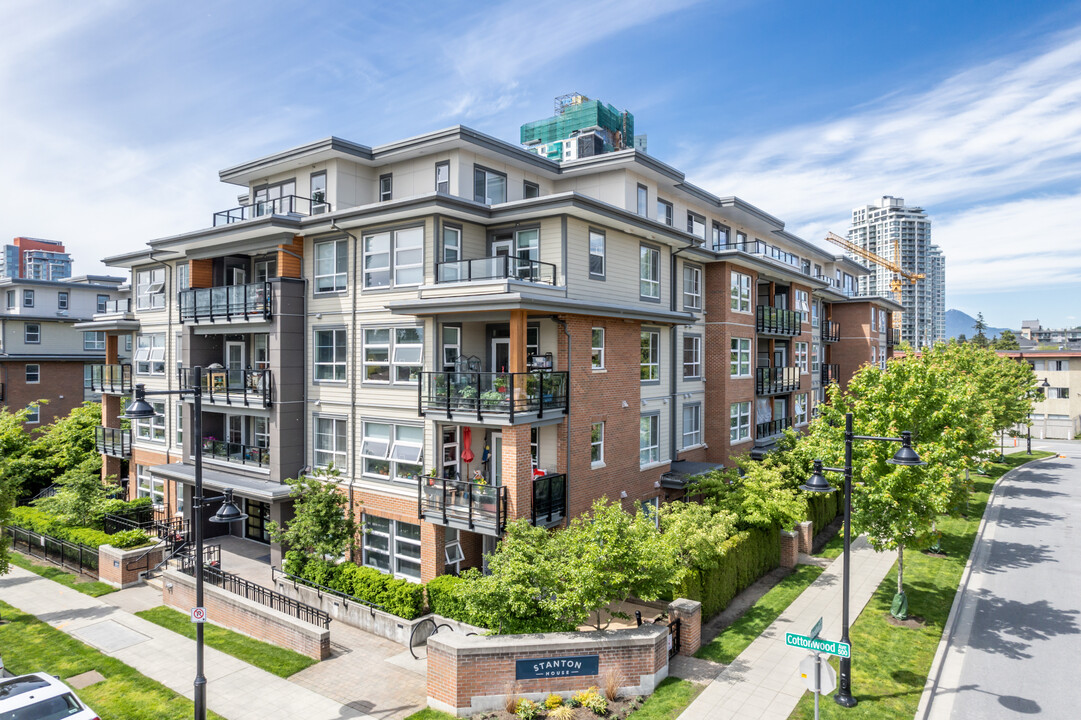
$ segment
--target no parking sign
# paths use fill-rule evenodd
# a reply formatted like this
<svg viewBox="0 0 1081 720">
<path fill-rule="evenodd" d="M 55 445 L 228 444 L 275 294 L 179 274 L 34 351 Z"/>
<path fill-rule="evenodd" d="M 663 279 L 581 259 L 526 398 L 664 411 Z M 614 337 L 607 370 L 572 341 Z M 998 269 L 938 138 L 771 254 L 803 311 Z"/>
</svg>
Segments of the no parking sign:
<svg viewBox="0 0 1081 720">
<path fill-rule="evenodd" d="M 206 623 L 206 609 L 203 607 L 193 607 L 190 612 L 191 622 L 196 623 Z"/>
</svg>

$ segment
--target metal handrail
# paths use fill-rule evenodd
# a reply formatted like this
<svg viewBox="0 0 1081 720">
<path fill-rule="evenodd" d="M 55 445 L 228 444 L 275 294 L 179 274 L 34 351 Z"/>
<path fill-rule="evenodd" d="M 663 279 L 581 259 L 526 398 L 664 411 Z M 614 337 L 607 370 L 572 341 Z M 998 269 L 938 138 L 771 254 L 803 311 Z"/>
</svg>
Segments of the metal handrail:
<svg viewBox="0 0 1081 720">
<path fill-rule="evenodd" d="M 276 198 L 271 198 L 260 200 L 223 211 L 215 212 L 213 216 L 213 226 L 217 227 L 271 215 L 311 215 L 330 211 L 331 205 L 323 198 L 311 199 L 296 195 L 286 195 Z"/>
<path fill-rule="evenodd" d="M 215 567 L 203 566 L 203 580 L 212 584 L 226 591 L 292 616 L 302 621 L 328 629 L 331 619 L 330 615 L 326 612 L 271 589 L 267 588 Z M 181 571 L 194 577 L 195 573 L 194 563 L 181 564 Z"/>
<path fill-rule="evenodd" d="M 105 310 L 96 312 L 95 315 L 126 314 L 131 312 L 131 298 L 110 300 L 105 302 Z"/>
<path fill-rule="evenodd" d="M 292 582 L 295 589 L 299 584 L 317 590 L 320 600 L 324 593 L 343 599 L 343 608 L 347 607 L 348 601 L 370 608 L 373 618 L 376 609 L 386 612 L 384 605 L 371 602 L 317 583 L 313 581 L 288 573 L 272 565 L 271 567 L 272 583 L 276 585 L 278 575 Z"/>
<path fill-rule="evenodd" d="M 113 394 L 126 394 L 131 393 L 133 388 L 132 373 L 132 365 L 128 362 L 118 364 L 90 364 L 90 377 L 84 380 L 84 388 L 96 392 L 101 392 Z"/>
<path fill-rule="evenodd" d="M 267 281 L 237 285 L 229 285 L 185 290 L 178 293 L 178 302 L 180 310 L 180 319 L 185 322 L 251 320 L 255 318 L 269 319 L 273 313 L 273 300 L 271 283 Z"/>
<path fill-rule="evenodd" d="M 202 446 L 204 457 L 224 460 L 234 463 L 238 462 L 243 465 L 254 464 L 260 467 L 267 467 L 270 463 L 270 449 L 266 448 L 205 438 L 202 439 Z"/>
<path fill-rule="evenodd" d="M 525 373 L 459 372 L 422 372 L 418 388 L 418 414 L 423 416 L 430 411 L 445 413 L 448 419 L 453 418 L 455 412 L 475 416 L 478 421 L 484 420 L 484 412 L 509 415 L 509 422 L 513 424 L 517 413 L 536 413 L 538 419 L 543 417 L 546 410 L 569 414 L 568 375 L 566 371 L 539 370 Z"/>
<path fill-rule="evenodd" d="M 499 279 L 512 279 L 555 286 L 557 279 L 555 264 L 535 260 L 504 255 L 462 260 L 436 262 L 436 283 L 466 282 Z"/>
<path fill-rule="evenodd" d="M 839 381 L 839 364 L 822 364 L 820 369 L 821 373 L 821 384 L 826 385 Z"/>
<path fill-rule="evenodd" d="M 799 390 L 800 380 L 799 368 L 788 366 L 784 367 L 756 367 L 756 381 L 755 390 L 757 395 L 764 395 L 781 394 Z"/>
<path fill-rule="evenodd" d="M 779 435 L 787 429 L 792 427 L 793 423 L 792 418 L 779 418 L 766 422 L 756 424 L 756 439 L 762 439 Z"/>
<path fill-rule="evenodd" d="M 823 342 L 835 342 L 839 341 L 839 325 L 838 323 L 823 319 L 820 326 L 821 332 L 821 337 Z"/>
<path fill-rule="evenodd" d="M 253 369 L 249 367 L 245 369 L 204 369 L 201 381 L 204 402 L 234 404 L 248 406 L 255 405 L 263 407 L 271 407 L 272 375 L 270 369 Z M 193 373 L 191 368 L 178 367 L 177 371 L 179 385 L 182 390 L 194 390 L 192 378 Z"/>
<path fill-rule="evenodd" d="M 507 487 L 427 476 L 418 479 L 418 517 L 445 526 L 451 521 L 466 524 L 470 530 L 476 529 L 478 524 L 494 529 L 497 534 L 502 535 L 507 521 L 508 494 Z"/>
<path fill-rule="evenodd" d="M 802 330 L 802 315 L 797 311 L 765 305 L 757 305 L 756 310 L 756 329 L 758 333 L 795 336 L 800 334 Z"/>
</svg>

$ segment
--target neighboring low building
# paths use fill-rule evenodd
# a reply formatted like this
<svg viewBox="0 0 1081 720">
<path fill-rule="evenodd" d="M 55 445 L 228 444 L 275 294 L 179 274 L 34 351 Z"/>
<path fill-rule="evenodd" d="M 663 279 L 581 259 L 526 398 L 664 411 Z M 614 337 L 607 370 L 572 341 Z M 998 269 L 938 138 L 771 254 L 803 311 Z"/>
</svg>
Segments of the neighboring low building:
<svg viewBox="0 0 1081 720">
<path fill-rule="evenodd" d="M 1022 350 L 1037 349 L 1048 346 L 1056 346 L 1060 350 L 1068 350 L 1081 351 L 1081 326 L 1072 328 L 1043 328 L 1038 320 L 1023 321 L 1020 333 L 1019 341 Z"/>
<path fill-rule="evenodd" d="M 1032 437 L 1052 439 L 1072 439 L 1081 433 L 1081 351 L 1061 350 L 1026 350 L 1022 352 L 1000 352 L 999 354 L 1028 362 L 1033 368 L 1039 383 L 1046 381 L 1048 385 L 1041 400 L 1036 403 L 1030 420 Z"/>
</svg>

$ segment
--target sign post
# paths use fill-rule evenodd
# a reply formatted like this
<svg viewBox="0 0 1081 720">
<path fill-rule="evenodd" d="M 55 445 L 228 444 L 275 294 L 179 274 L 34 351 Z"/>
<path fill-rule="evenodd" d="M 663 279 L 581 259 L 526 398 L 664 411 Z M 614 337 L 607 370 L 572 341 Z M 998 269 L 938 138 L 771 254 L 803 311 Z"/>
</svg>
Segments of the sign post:
<svg viewBox="0 0 1081 720">
<path fill-rule="evenodd" d="M 824 640 L 796 634 L 797 633 L 785 633 L 785 644 L 788 646 L 797 647 L 810 650 L 813 652 L 819 652 L 837 656 L 843 658 L 850 658 L 851 649 L 849 644 L 845 642 Z"/>
<path fill-rule="evenodd" d="M 816 652 L 803 659 L 800 664 L 800 673 L 808 689 L 815 694 L 815 719 L 819 719 L 819 694 L 832 692 L 836 686 L 836 675 L 833 669 L 828 663 L 825 656 Z"/>
<path fill-rule="evenodd" d="M 206 611 L 204 607 L 193 607 L 190 612 L 191 622 L 196 623 L 205 623 L 206 619 Z"/>
</svg>

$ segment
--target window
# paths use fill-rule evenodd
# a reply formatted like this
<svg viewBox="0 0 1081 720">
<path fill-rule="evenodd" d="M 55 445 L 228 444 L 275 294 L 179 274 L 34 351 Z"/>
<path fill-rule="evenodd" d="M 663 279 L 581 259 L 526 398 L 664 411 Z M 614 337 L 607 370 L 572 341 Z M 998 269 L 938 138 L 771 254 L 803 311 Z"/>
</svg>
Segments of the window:
<svg viewBox="0 0 1081 720">
<path fill-rule="evenodd" d="M 879 332 L 885 332 L 886 328 L 886 311 L 880 309 L 879 314 L 879 319 L 878 328 Z"/>
<path fill-rule="evenodd" d="M 1048 399 L 1069 399 L 1069 387 L 1051 387 L 1047 388 L 1046 397 Z"/>
<path fill-rule="evenodd" d="M 365 515 L 364 547 L 364 565 L 408 579 L 420 580 L 421 554 L 420 525 L 412 524 Z"/>
<path fill-rule="evenodd" d="M 642 217 L 648 217 L 648 190 L 646 186 L 639 184 L 637 187 L 637 214 Z"/>
<path fill-rule="evenodd" d="M 151 402 L 155 415 L 150 418 L 132 421 L 135 431 L 135 438 L 155 442 L 165 442 L 165 406 L 164 402 Z"/>
<path fill-rule="evenodd" d="M 751 276 L 746 274 L 733 271 L 731 274 L 731 308 L 733 311 L 751 313 Z"/>
<path fill-rule="evenodd" d="M 807 424 L 808 420 L 808 395 L 805 393 L 796 395 L 794 405 L 794 424 L 799 425 Z"/>
<path fill-rule="evenodd" d="M 795 358 L 795 365 L 799 368 L 801 373 L 805 374 L 808 373 L 808 343 L 804 342 L 794 342 Z"/>
<path fill-rule="evenodd" d="M 724 250 L 729 241 L 729 237 L 730 229 L 726 226 L 714 221 L 712 228 L 712 243 L 714 251 Z"/>
<path fill-rule="evenodd" d="M 444 325 L 442 331 L 443 370 L 453 372 L 458 370 L 457 361 L 461 353 L 461 327 L 450 325 Z"/>
<path fill-rule="evenodd" d="M 35 291 L 33 290 L 27 289 L 23 291 L 23 303 L 24 307 L 34 307 L 35 303 Z"/>
<path fill-rule="evenodd" d="M 417 383 L 421 369 L 423 346 L 423 328 L 416 327 L 406 328 L 370 328 L 364 330 L 364 352 L 363 357 L 365 382 L 393 383 Z"/>
<path fill-rule="evenodd" d="M 745 377 L 750 376 L 751 372 L 750 366 L 751 356 L 751 340 L 743 338 L 731 338 L 730 376 L 735 377 Z"/>
<path fill-rule="evenodd" d="M 701 414 L 702 406 L 698 403 L 684 405 L 682 413 L 682 419 L 683 423 L 682 427 L 683 443 L 682 447 L 685 449 L 702 444 Z"/>
<path fill-rule="evenodd" d="M 590 229 L 589 234 L 589 273 L 591 277 L 598 277 L 603 278 L 606 272 L 605 261 L 605 234 L 601 231 Z"/>
<path fill-rule="evenodd" d="M 84 337 L 84 350 L 89 351 L 100 351 L 104 352 L 106 348 L 106 335 L 104 331 L 88 331 L 83 333 Z"/>
<path fill-rule="evenodd" d="M 184 291 L 190 289 L 190 269 L 188 263 L 181 263 L 176 265 L 177 287 L 178 291 Z"/>
<path fill-rule="evenodd" d="M 659 381 L 659 331 L 641 331 L 641 338 L 640 378 L 642 382 L 650 382 Z"/>
<path fill-rule="evenodd" d="M 683 379 L 688 380 L 701 378 L 701 337 L 696 335 L 685 335 L 683 339 Z"/>
<path fill-rule="evenodd" d="M 347 272 L 348 246 L 345 239 L 314 243 L 314 251 L 315 293 L 332 292 L 345 290 L 347 285 Z"/>
<path fill-rule="evenodd" d="M 747 234 L 741 231 L 737 231 L 736 236 L 736 243 L 739 249 L 746 251 L 747 247 Z"/>
<path fill-rule="evenodd" d="M 811 322 L 813 327 L 818 327 L 819 325 L 818 319 L 819 315 L 819 301 L 815 300 L 811 306 Z"/>
<path fill-rule="evenodd" d="M 314 420 L 314 463 L 316 467 L 327 467 L 333 464 L 334 467 L 343 470 L 347 468 L 347 435 L 345 419 L 316 416 Z"/>
<path fill-rule="evenodd" d="M 184 403 L 177 403 L 176 410 L 175 442 L 177 446 L 183 446 L 183 433 Z"/>
<path fill-rule="evenodd" d="M 640 416 L 640 465 L 645 466 L 659 462 L 659 416 L 654 414 Z"/>
<path fill-rule="evenodd" d="M 27 406 L 28 414 L 26 420 L 26 424 L 36 424 L 40 422 L 40 406 L 36 403 Z"/>
<path fill-rule="evenodd" d="M 705 217 L 704 217 L 688 210 L 687 217 L 687 232 L 700 238 L 705 241 L 706 235 L 706 230 Z"/>
<path fill-rule="evenodd" d="M 125 352 L 131 353 L 132 349 L 132 334 L 128 333 L 130 334 L 125 334 L 124 338 L 124 342 Z"/>
<path fill-rule="evenodd" d="M 674 225 L 674 215 L 672 203 L 658 198 L 657 203 L 657 219 L 662 222 L 670 226 Z"/>
<path fill-rule="evenodd" d="M 15 309 L 16 305 L 16 292 L 13 290 L 7 290 L 6 293 L 6 305 L 7 309 L 11 310 Z"/>
<path fill-rule="evenodd" d="M 526 199 L 536 198 L 540 196 L 540 189 L 537 183 L 526 180 L 523 184 L 523 197 Z"/>
<path fill-rule="evenodd" d="M 136 465 L 137 492 L 137 496 L 141 498 L 148 497 L 152 499 L 153 505 L 159 508 L 164 507 L 164 480 L 159 478 L 155 478 L 150 475 L 146 466 L 142 465 Z"/>
<path fill-rule="evenodd" d="M 40 382 L 40 366 L 37 364 L 27 364 L 25 367 L 25 382 L 28 384 L 36 384 Z"/>
<path fill-rule="evenodd" d="M 507 202 L 507 175 L 478 166 L 474 166 L 474 201 L 489 205 Z"/>
<path fill-rule="evenodd" d="M 57 302 L 58 310 L 67 310 L 69 305 L 69 293 L 65 291 L 58 292 Z"/>
<path fill-rule="evenodd" d="M 424 433 L 423 427 L 418 425 L 401 425 L 379 422 L 364 422 L 361 449 L 363 475 L 402 482 L 412 482 L 416 476 L 421 474 Z"/>
<path fill-rule="evenodd" d="M 423 278 L 423 241 L 424 231 L 422 227 L 414 227 L 390 232 L 386 232 L 365 236 L 363 240 L 363 276 L 365 288 L 384 288 L 392 286 L 419 285 Z M 393 268 L 391 264 L 391 256 L 393 242 Z"/>
<path fill-rule="evenodd" d="M 870 363 L 873 365 L 877 364 L 877 346 L 871 345 Z"/>
<path fill-rule="evenodd" d="M 315 330 L 315 381 L 345 381 L 346 377 L 347 338 L 345 329 Z"/>
<path fill-rule="evenodd" d="M 254 261 L 254 280 L 257 282 L 265 282 L 277 276 L 277 259 L 272 257 Z"/>
<path fill-rule="evenodd" d="M 105 313 L 107 310 L 109 299 L 109 295 L 100 294 L 96 296 L 96 313 Z"/>
<path fill-rule="evenodd" d="M 449 161 L 443 161 L 435 164 L 435 188 L 437 193 L 450 193 L 450 165 Z"/>
<path fill-rule="evenodd" d="M 640 248 L 640 294 L 641 298 L 660 299 L 660 250 L 643 244 Z"/>
<path fill-rule="evenodd" d="M 591 464 L 594 466 L 600 465 L 604 463 L 604 422 L 591 423 Z"/>
<path fill-rule="evenodd" d="M 310 188 L 311 210 L 311 215 L 321 214 L 325 212 L 329 209 L 327 203 L 327 175 L 325 171 L 310 174 Z"/>
<path fill-rule="evenodd" d="M 24 326 L 24 343 L 31 344 L 38 344 L 41 340 L 41 328 L 39 323 L 26 323 Z"/>
<path fill-rule="evenodd" d="M 605 332 L 604 328 L 592 327 L 591 358 L 592 369 L 603 369 L 605 361 L 604 355 L 605 351 L 604 344 Z"/>
<path fill-rule="evenodd" d="M 392 174 L 384 174 L 379 177 L 379 202 L 388 201 L 392 199 Z"/>
<path fill-rule="evenodd" d="M 456 227 L 446 226 L 442 232 L 443 236 L 442 249 L 442 261 L 446 263 L 455 263 L 461 260 L 461 229 Z M 455 265 L 451 265 L 442 267 L 442 275 L 441 280 L 451 281 L 458 280 L 460 271 L 459 267 Z"/>
<path fill-rule="evenodd" d="M 817 376 L 820 368 L 820 346 L 817 342 L 812 344 L 811 365 L 811 372 Z"/>
<path fill-rule="evenodd" d="M 795 292 L 795 310 L 801 313 L 801 322 L 806 323 L 810 317 L 810 312 L 809 295 L 807 291 L 797 289 Z"/>
<path fill-rule="evenodd" d="M 156 333 L 154 334 L 140 334 L 137 339 L 137 345 L 135 354 L 136 368 L 136 373 L 143 375 L 163 375 L 165 371 L 165 333 Z"/>
<path fill-rule="evenodd" d="M 159 309 L 165 308 L 165 268 L 159 267 L 145 270 L 141 270 L 136 273 L 136 306 L 138 310 Z"/>
<path fill-rule="evenodd" d="M 683 303 L 685 309 L 696 310 L 702 310 L 701 293 L 701 282 L 702 270 L 699 266 L 685 264 L 683 268 Z"/>
<path fill-rule="evenodd" d="M 737 402 L 730 405 L 730 442 L 733 443 L 741 442 L 750 439 L 750 402 Z"/>
<path fill-rule="evenodd" d="M 445 565 L 449 572 L 458 573 L 460 569 L 460 562 L 464 560 L 464 554 L 461 547 L 457 528 L 445 528 L 445 543 L 444 547 Z"/>
</svg>

